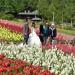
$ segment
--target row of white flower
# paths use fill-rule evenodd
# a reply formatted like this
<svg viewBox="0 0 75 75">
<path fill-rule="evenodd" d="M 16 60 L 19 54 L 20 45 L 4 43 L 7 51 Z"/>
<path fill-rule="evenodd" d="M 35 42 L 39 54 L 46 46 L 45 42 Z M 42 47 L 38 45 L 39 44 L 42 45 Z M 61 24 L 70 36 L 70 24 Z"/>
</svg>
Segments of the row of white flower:
<svg viewBox="0 0 75 75">
<path fill-rule="evenodd" d="M 75 68 L 75 55 L 74 57 L 72 53 L 71 55 L 66 54 L 60 50 L 58 50 L 55 48 L 56 49 L 51 49 L 42 51 L 42 49 L 40 48 L 38 48 L 34 46 L 33 47 L 25 45 L 22 47 L 18 47 L 20 46 L 14 45 L 13 43 L 7 46 L 3 44 L 0 44 L 0 53 L 4 53 L 8 58 L 15 58 L 13 59 L 17 58 L 20 59 L 25 60 L 30 63 L 36 65 L 40 65 L 44 67 L 44 68 L 48 68 L 51 72 L 53 72 L 57 75 L 75 75 L 75 70 L 74 72 Z"/>
</svg>

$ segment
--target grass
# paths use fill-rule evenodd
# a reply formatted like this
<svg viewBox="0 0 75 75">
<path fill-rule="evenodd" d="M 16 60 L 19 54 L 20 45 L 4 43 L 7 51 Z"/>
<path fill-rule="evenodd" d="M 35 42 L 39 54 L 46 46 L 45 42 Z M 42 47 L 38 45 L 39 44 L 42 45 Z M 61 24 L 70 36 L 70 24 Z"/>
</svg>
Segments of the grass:
<svg viewBox="0 0 75 75">
<path fill-rule="evenodd" d="M 14 19 L 12 20 L 11 21 L 11 22 L 19 24 L 17 23 L 22 24 L 24 23 L 24 20 L 22 19 Z"/>
<path fill-rule="evenodd" d="M 62 29 L 57 28 L 57 31 L 63 33 L 70 35 L 74 35 L 75 37 L 75 28 L 74 30 L 70 30 Z"/>
</svg>

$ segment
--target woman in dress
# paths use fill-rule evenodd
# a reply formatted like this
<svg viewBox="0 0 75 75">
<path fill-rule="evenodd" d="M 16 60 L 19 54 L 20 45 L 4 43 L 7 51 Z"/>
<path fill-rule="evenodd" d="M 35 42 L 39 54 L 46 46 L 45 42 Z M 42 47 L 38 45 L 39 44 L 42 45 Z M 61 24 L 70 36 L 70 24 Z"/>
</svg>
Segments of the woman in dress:
<svg viewBox="0 0 75 75">
<path fill-rule="evenodd" d="M 31 29 L 31 33 L 29 35 L 28 44 L 32 46 L 33 45 L 37 45 L 35 46 L 41 47 L 41 42 L 39 37 L 36 33 L 35 27 L 35 23 L 33 21 Z"/>
</svg>

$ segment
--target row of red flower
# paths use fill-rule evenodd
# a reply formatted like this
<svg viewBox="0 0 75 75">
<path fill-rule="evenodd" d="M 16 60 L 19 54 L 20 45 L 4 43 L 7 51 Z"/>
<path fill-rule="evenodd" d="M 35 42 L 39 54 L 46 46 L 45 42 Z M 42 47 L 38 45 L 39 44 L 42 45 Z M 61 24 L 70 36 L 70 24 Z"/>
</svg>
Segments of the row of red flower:
<svg viewBox="0 0 75 75">
<path fill-rule="evenodd" d="M 22 33 L 23 29 L 23 25 L 19 24 L 15 24 L 7 20 L 4 20 L 0 19 L 0 24 L 1 26 L 6 28 L 10 30 L 15 32 Z"/>
<path fill-rule="evenodd" d="M 40 66 L 34 66 L 29 64 L 25 61 L 19 60 L 17 59 L 13 60 L 15 59 L 10 59 L 5 57 L 4 54 L 0 54 L 0 75 L 55 75 L 49 71 L 44 69 Z"/>
<path fill-rule="evenodd" d="M 50 48 L 55 47 L 59 50 L 61 50 L 66 53 L 71 54 L 72 52 L 75 56 L 75 44 L 74 46 L 66 44 L 58 44 L 54 45 L 54 46 L 49 43 L 47 45 L 43 45 L 42 48 L 44 49 L 45 48 L 49 49 Z"/>
</svg>

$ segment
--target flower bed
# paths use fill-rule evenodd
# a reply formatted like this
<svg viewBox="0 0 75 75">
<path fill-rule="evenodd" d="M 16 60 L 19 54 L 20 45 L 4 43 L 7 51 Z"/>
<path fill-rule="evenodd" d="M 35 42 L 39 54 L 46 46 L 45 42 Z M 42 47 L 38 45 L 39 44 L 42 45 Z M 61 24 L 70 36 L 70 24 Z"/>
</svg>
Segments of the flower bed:
<svg viewBox="0 0 75 75">
<path fill-rule="evenodd" d="M 23 31 L 23 25 L 13 23 L 7 20 L 4 20 L 0 19 L 0 26 L 4 27 L 14 32 L 22 33 Z"/>
<path fill-rule="evenodd" d="M 6 56 L 6 57 L 10 58 L 14 58 L 15 59 L 16 58 L 26 61 L 30 64 L 32 64 L 36 66 L 38 66 L 38 65 L 43 67 L 45 69 L 51 70 L 50 71 L 55 73 L 57 75 L 75 75 L 75 70 L 74 72 L 75 68 L 75 56 L 73 54 L 69 55 L 70 54 L 66 54 L 61 50 L 59 50 L 55 48 L 56 49 L 50 49 L 42 51 L 42 49 L 40 48 L 35 47 L 37 46 L 30 47 L 32 46 L 26 46 L 26 45 L 22 47 L 12 44 L 8 46 L 3 45 L 5 44 L 0 44 L 0 53 L 4 53 Z"/>
<path fill-rule="evenodd" d="M 10 32 L 10 30 L 0 27 L 0 38 L 2 41 L 6 41 L 10 42 L 11 41 L 15 43 L 15 42 L 19 42 L 23 40 L 23 35 L 22 34 L 18 34 L 13 32 Z M 67 45 L 63 44 L 57 44 L 56 46 L 57 48 L 62 50 L 66 53 L 74 53 L 75 55 L 75 46 L 68 45 L 66 44 Z M 50 48 L 52 48 L 52 45 L 48 44 L 46 47 L 49 49 Z M 42 47 L 45 48 L 44 44 Z M 60 37 L 59 36 L 59 38 L 60 38 Z"/>
<path fill-rule="evenodd" d="M 47 45 L 43 45 L 42 48 L 45 49 L 57 48 L 59 50 L 63 51 L 65 53 L 69 54 L 73 53 L 75 56 L 75 45 L 73 46 L 70 44 L 61 44 L 51 45 L 49 42 Z"/>
<path fill-rule="evenodd" d="M 5 28 L 0 27 L 0 37 L 1 41 L 6 41 L 10 42 L 10 41 L 14 42 L 18 42 L 23 40 L 23 35 L 21 34 L 19 34 L 12 32 L 9 30 Z"/>
<path fill-rule="evenodd" d="M 35 66 L 31 65 L 24 61 L 16 59 L 14 60 L 15 59 L 10 59 L 5 57 L 4 54 L 0 54 L 0 75 L 53 75 L 51 72 L 46 69 L 47 70 L 44 69 L 40 66 Z"/>
<path fill-rule="evenodd" d="M 45 70 L 40 66 L 35 66 L 31 65 L 24 61 L 16 59 L 15 60 L 13 59 L 9 59 L 4 56 L 4 54 L 0 54 L 0 75 L 53 75 L 50 71 L 46 70 Z"/>
</svg>

